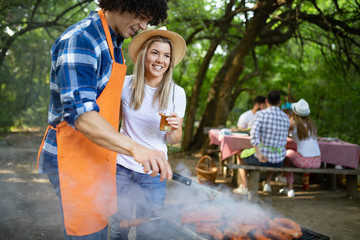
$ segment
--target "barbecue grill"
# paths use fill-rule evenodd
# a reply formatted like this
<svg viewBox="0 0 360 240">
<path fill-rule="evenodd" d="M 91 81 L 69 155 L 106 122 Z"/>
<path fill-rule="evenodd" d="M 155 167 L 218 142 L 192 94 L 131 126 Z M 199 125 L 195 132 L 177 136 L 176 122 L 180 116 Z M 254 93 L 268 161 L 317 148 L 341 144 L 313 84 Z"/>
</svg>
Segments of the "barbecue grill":
<svg viewBox="0 0 360 240">
<path fill-rule="evenodd" d="M 153 229 L 154 232 L 150 233 L 151 239 L 163 240 L 183 240 L 188 239 L 190 240 L 195 239 L 200 240 L 213 239 L 213 237 L 209 235 L 197 233 L 194 226 L 187 224 L 184 225 L 180 223 L 179 211 L 184 208 L 188 204 L 184 204 L 180 205 L 168 205 L 158 209 L 153 210 L 153 214 L 155 218 L 149 223 L 151 227 L 148 229 Z M 300 240 L 327 240 L 330 238 L 321 234 L 308 229 L 301 227 L 303 234 L 301 238 L 297 238 Z"/>
<path fill-rule="evenodd" d="M 155 240 L 203 240 L 212 239 L 212 237 L 199 234 L 189 229 L 183 227 L 171 221 L 167 218 L 157 218 L 149 223 L 149 227 L 154 231 L 149 233 L 150 239 Z M 329 237 L 320 234 L 305 228 L 302 228 L 303 236 L 298 240 L 329 240 Z"/>
</svg>

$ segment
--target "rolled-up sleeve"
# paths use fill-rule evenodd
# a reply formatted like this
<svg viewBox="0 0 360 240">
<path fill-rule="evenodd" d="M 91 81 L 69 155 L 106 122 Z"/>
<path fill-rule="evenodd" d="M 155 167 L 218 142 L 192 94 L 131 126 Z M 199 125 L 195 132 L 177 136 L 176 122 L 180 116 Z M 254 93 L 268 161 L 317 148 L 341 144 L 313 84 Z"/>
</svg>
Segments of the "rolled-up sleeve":
<svg viewBox="0 0 360 240">
<path fill-rule="evenodd" d="M 97 76 L 96 74 L 98 62 L 95 52 L 95 48 L 92 44 L 91 41 L 84 36 L 73 35 L 72 37 L 62 40 L 62 44 L 58 47 L 62 48 L 58 52 L 58 56 L 55 68 L 56 80 L 59 87 L 60 98 L 64 113 L 63 112 L 64 119 L 69 125 L 75 128 L 74 124 L 76 120 L 80 115 L 90 111 L 99 111 L 99 108 L 96 102 L 97 96 Z"/>
</svg>

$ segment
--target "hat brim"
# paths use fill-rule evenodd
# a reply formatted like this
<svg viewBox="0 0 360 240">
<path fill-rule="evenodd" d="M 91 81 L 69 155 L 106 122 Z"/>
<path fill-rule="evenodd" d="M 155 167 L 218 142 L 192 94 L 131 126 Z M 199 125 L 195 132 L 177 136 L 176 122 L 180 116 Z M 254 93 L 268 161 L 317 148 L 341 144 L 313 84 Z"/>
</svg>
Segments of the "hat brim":
<svg viewBox="0 0 360 240">
<path fill-rule="evenodd" d="M 140 50 L 144 43 L 150 38 L 155 36 L 159 36 L 167 38 L 172 42 L 174 51 L 174 66 L 176 66 L 183 58 L 185 54 L 186 50 L 186 43 L 184 39 L 178 34 L 174 32 L 168 30 L 162 29 L 151 29 L 142 32 L 135 36 L 131 41 L 128 47 L 128 54 L 130 58 L 133 63 L 136 63 L 137 57 Z"/>
</svg>

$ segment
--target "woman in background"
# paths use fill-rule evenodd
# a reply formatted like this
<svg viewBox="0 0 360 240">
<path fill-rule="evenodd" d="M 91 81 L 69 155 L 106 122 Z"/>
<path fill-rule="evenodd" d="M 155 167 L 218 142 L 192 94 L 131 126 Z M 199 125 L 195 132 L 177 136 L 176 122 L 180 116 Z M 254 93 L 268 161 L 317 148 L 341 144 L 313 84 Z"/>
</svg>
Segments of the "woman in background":
<svg viewBox="0 0 360 240">
<path fill-rule="evenodd" d="M 306 100 L 300 99 L 299 101 L 291 105 L 292 109 L 292 115 L 290 121 L 290 130 L 292 133 L 293 140 L 297 143 L 297 152 L 291 149 L 287 150 L 286 158 L 284 163 L 284 167 L 314 168 L 320 168 L 321 163 L 320 152 L 319 146 L 317 140 L 317 132 L 315 124 L 310 117 L 310 110 L 309 105 Z M 294 197 L 295 195 L 293 188 L 294 177 L 292 172 L 285 173 L 287 181 L 287 186 L 279 191 L 280 193 L 288 196 L 289 197 Z"/>
</svg>

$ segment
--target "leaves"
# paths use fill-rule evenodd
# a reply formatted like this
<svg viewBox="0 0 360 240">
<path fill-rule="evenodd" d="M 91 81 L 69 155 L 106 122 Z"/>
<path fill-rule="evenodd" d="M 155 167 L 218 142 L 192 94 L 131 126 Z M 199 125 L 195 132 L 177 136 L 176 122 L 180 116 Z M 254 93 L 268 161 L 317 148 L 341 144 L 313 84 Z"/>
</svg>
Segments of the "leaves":
<svg viewBox="0 0 360 240">
<path fill-rule="evenodd" d="M 0 123 L 0 128 L 7 129 L 11 126 L 16 125 L 43 125 L 47 124 L 46 120 L 47 110 L 49 99 L 49 94 L 50 52 L 51 47 L 56 38 L 70 25 L 87 16 L 88 14 L 85 7 L 89 7 L 94 6 L 90 0 L 77 1 L 73 0 L 53 1 L 8 1 L 1 5 L 0 13 L 3 18 L 0 23 L 0 35 L 1 39 L 0 44 L 0 110 L 1 114 Z"/>
</svg>

